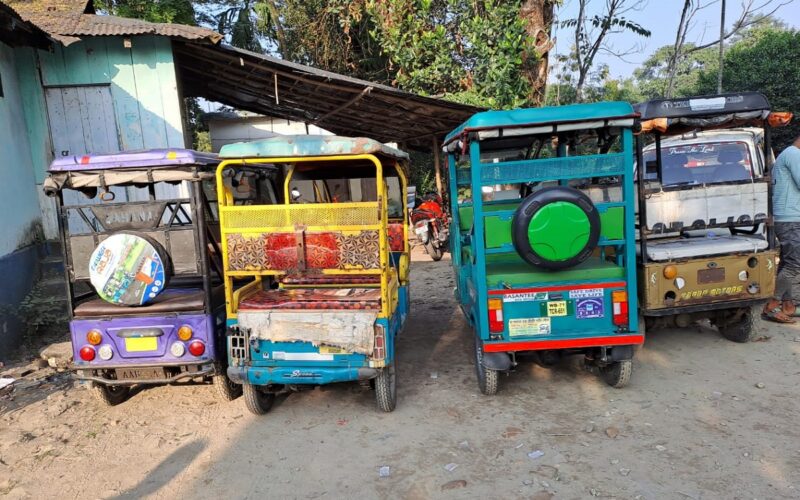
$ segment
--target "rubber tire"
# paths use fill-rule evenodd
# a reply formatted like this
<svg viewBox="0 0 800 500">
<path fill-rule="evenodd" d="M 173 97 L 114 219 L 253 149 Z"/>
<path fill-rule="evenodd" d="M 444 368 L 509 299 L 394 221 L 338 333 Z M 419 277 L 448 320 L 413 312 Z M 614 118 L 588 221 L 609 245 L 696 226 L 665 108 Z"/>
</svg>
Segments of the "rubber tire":
<svg viewBox="0 0 800 500">
<path fill-rule="evenodd" d="M 433 261 L 440 261 L 443 256 L 443 251 L 440 247 L 435 247 L 432 242 L 428 242 L 425 246 L 426 251 Z"/>
<path fill-rule="evenodd" d="M 126 386 L 113 385 L 109 385 L 93 382 L 91 388 L 94 398 L 108 406 L 115 406 L 124 402 L 129 398 L 130 392 L 130 387 Z"/>
<path fill-rule="evenodd" d="M 260 386 L 256 386 L 251 384 L 243 384 L 242 388 L 245 404 L 248 410 L 255 415 L 263 415 L 269 412 L 275 401 L 275 394 L 265 392 L 260 390 Z"/>
<path fill-rule="evenodd" d="M 512 219 L 512 240 L 514 247 L 523 260 L 534 266 L 552 270 L 558 270 L 576 266 L 588 258 L 596 247 L 599 240 L 601 226 L 599 213 L 595 205 L 587 195 L 577 189 L 561 186 L 555 186 L 540 190 L 530 195 L 523 200 L 515 212 Z M 534 215 L 542 208 L 554 202 L 570 202 L 581 208 L 589 220 L 590 230 L 589 239 L 583 249 L 575 256 L 563 261 L 552 261 L 544 258 L 534 251 L 528 237 L 528 228 Z"/>
<path fill-rule="evenodd" d="M 215 390 L 219 399 L 226 402 L 229 402 L 241 396 L 243 392 L 242 385 L 235 383 L 223 372 L 212 377 Z"/>
<path fill-rule="evenodd" d="M 614 388 L 621 388 L 627 386 L 630 380 L 632 372 L 632 360 L 625 360 L 623 361 L 615 362 L 608 365 L 598 367 L 601 376 L 605 383 Z"/>
<path fill-rule="evenodd" d="M 483 357 L 483 353 L 480 342 L 476 337 L 475 344 L 475 366 L 479 389 L 482 394 L 489 396 L 493 396 L 498 392 L 499 386 L 499 372 L 485 367 L 482 362 Z"/>
<path fill-rule="evenodd" d="M 397 398 L 396 383 L 396 359 L 392 364 L 379 370 L 378 375 L 374 380 L 375 396 L 378 409 L 384 412 L 392 412 L 396 407 Z"/>
<path fill-rule="evenodd" d="M 759 306 L 752 306 L 746 311 L 740 321 L 734 324 L 719 326 L 719 330 L 723 337 L 731 341 L 738 343 L 746 343 L 750 342 L 755 338 L 757 333 L 756 324 L 756 319 L 760 310 Z"/>
</svg>

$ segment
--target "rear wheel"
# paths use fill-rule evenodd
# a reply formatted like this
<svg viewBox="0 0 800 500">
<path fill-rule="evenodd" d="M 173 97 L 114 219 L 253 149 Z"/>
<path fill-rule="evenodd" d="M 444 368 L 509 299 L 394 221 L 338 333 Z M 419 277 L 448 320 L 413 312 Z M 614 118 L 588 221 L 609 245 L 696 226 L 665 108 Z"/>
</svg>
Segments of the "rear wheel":
<svg viewBox="0 0 800 500">
<path fill-rule="evenodd" d="M 242 385 L 235 383 L 224 373 L 220 373 L 213 377 L 213 385 L 219 398 L 224 401 L 231 401 L 241 396 L 243 391 L 242 389 Z"/>
<path fill-rule="evenodd" d="M 625 386 L 629 383 L 632 372 L 632 360 L 623 360 L 598 367 L 601 376 L 608 385 L 615 388 L 621 388 Z"/>
<path fill-rule="evenodd" d="M 120 404 L 127 400 L 130 392 L 130 388 L 126 386 L 113 385 L 109 385 L 93 382 L 91 389 L 94 396 L 97 400 L 109 406 L 115 406 Z"/>
<path fill-rule="evenodd" d="M 480 340 L 476 338 L 475 343 L 475 359 L 476 373 L 480 392 L 485 395 L 494 395 L 497 393 L 499 386 L 499 373 L 498 371 L 486 368 L 483 363 L 483 349 Z"/>
<path fill-rule="evenodd" d="M 273 405 L 275 398 L 275 394 L 266 392 L 260 388 L 262 387 L 249 384 L 243 384 L 242 388 L 245 402 L 247 409 L 252 413 L 258 415 L 263 415 L 267 413 Z"/>
<path fill-rule="evenodd" d="M 437 247 L 430 241 L 425 245 L 426 251 L 431 258 L 435 261 L 440 261 L 443 256 L 443 251 L 441 247 Z"/>
<path fill-rule="evenodd" d="M 395 409 L 397 397 L 396 390 L 396 358 L 390 366 L 380 369 L 374 382 L 375 388 L 375 395 L 378 408 L 384 412 L 391 412 Z"/>
<path fill-rule="evenodd" d="M 756 318 L 758 311 L 757 306 L 740 309 L 731 315 L 733 320 L 719 325 L 720 333 L 728 340 L 739 343 L 746 343 L 752 341 L 755 337 L 757 332 L 756 323 Z"/>
</svg>

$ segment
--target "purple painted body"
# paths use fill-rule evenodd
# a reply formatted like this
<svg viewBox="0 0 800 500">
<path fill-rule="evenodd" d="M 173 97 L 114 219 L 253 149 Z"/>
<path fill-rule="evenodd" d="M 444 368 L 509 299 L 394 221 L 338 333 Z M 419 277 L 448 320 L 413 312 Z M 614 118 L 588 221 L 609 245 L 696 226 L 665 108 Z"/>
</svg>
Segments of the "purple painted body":
<svg viewBox="0 0 800 500">
<path fill-rule="evenodd" d="M 150 167 L 156 168 L 187 165 L 213 165 L 219 162 L 217 155 L 212 153 L 203 153 L 191 150 L 181 149 L 151 149 L 153 150 L 131 151 L 107 154 L 91 154 L 76 156 L 68 156 L 55 159 L 50 166 L 49 172 L 81 171 Z"/>
<path fill-rule="evenodd" d="M 83 370 L 127 366 L 169 366 L 190 365 L 215 361 L 214 334 L 215 323 L 213 316 L 200 313 L 183 314 L 160 316 L 118 317 L 106 319 L 98 318 L 74 319 L 70 324 L 75 369 Z M 146 329 L 158 329 L 163 333 L 157 339 L 155 350 L 143 351 L 129 351 L 126 347 L 126 339 L 118 335 L 123 331 L 141 331 Z M 112 358 L 104 361 L 97 356 L 92 362 L 82 361 L 80 354 L 81 348 L 89 345 L 86 336 L 89 331 L 95 329 L 100 331 L 103 337 L 101 343 L 94 348 L 98 350 L 102 345 L 110 345 L 113 352 Z M 201 340 L 205 345 L 205 352 L 199 357 L 194 356 L 189 352 L 188 345 L 195 340 Z M 180 341 L 177 335 L 179 327 L 189 325 L 193 331 L 192 338 L 187 342 Z M 174 357 L 170 351 L 170 346 L 176 342 L 183 342 L 186 351 L 182 357 Z"/>
</svg>

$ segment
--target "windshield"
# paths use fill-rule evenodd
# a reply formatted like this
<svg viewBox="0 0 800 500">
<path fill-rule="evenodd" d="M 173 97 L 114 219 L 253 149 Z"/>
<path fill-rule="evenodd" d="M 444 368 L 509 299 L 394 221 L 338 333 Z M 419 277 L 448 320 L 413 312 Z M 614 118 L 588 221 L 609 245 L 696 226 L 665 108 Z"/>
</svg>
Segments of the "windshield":
<svg viewBox="0 0 800 500">
<path fill-rule="evenodd" d="M 742 181 L 750 181 L 752 177 L 752 163 L 749 150 L 746 142 L 719 142 L 692 143 L 675 146 L 662 146 L 662 168 L 661 177 L 663 186 L 674 186 L 708 184 Z M 656 160 L 656 150 L 651 150 L 644 153 L 644 160 L 646 165 L 654 165 Z"/>
</svg>

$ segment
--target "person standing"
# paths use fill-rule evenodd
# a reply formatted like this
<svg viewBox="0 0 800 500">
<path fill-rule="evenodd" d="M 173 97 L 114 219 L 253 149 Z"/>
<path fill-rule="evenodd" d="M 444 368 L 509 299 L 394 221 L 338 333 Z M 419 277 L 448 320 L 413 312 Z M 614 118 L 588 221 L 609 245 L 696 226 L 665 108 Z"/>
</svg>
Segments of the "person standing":
<svg viewBox="0 0 800 500">
<path fill-rule="evenodd" d="M 776 282 L 775 296 L 765 305 L 762 318 L 779 323 L 795 323 L 796 305 L 798 280 L 800 276 L 800 135 L 793 143 L 779 155 L 772 169 L 773 195 L 773 211 L 775 223 L 775 232 L 780 244 L 780 261 Z"/>
</svg>

